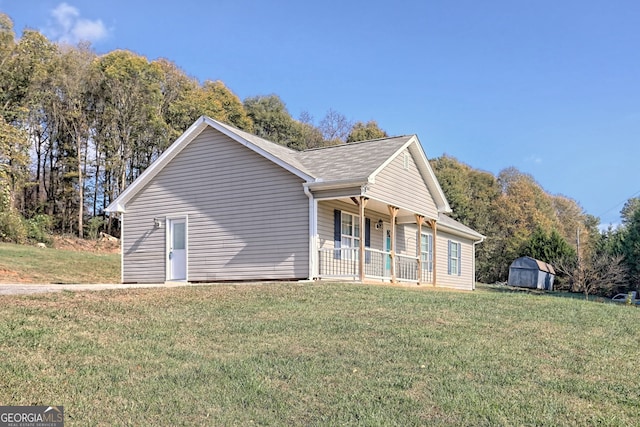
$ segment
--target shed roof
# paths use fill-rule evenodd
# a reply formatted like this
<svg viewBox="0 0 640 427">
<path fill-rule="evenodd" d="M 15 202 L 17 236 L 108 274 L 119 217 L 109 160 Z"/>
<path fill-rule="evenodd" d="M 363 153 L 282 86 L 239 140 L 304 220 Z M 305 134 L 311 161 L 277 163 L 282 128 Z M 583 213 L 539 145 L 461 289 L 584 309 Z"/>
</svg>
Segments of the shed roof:
<svg viewBox="0 0 640 427">
<path fill-rule="evenodd" d="M 537 260 L 535 260 L 539 270 L 547 272 L 555 275 L 555 271 L 552 265 L 536 259 Z"/>
<path fill-rule="evenodd" d="M 555 275 L 555 271 L 552 265 L 528 256 L 524 256 L 516 259 L 512 262 L 511 267 L 518 268 L 524 268 L 535 269 Z"/>
</svg>

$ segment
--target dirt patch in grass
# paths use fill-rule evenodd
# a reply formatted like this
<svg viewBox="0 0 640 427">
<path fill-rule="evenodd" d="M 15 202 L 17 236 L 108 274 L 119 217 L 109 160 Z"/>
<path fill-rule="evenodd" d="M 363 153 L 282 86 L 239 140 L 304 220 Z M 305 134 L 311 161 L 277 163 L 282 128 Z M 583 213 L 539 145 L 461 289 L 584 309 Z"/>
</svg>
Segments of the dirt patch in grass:
<svg viewBox="0 0 640 427">
<path fill-rule="evenodd" d="M 22 276 L 19 272 L 2 268 L 0 268 L 0 283 L 31 283 L 34 278 Z"/>
<path fill-rule="evenodd" d="M 101 253 L 119 253 L 120 249 L 120 240 L 114 237 L 108 236 L 105 235 L 96 240 L 82 239 L 72 236 L 54 236 L 52 246 L 57 249 L 71 250 L 75 251 Z"/>
<path fill-rule="evenodd" d="M 6 243 L 0 243 L 0 270 L 5 274 L 0 274 L 0 283 L 118 283 L 120 279 L 120 256 L 116 253 L 110 253 L 112 249 L 104 249 L 92 244 L 93 250 L 83 250 L 77 247 L 73 250 L 54 248 L 41 248 L 25 245 L 18 245 Z"/>
</svg>

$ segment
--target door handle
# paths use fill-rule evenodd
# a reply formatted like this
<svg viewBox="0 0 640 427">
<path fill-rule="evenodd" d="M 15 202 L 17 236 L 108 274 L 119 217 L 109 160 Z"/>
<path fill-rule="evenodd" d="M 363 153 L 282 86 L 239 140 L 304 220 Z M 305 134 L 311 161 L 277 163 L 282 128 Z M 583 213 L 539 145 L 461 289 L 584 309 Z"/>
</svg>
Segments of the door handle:
<svg viewBox="0 0 640 427">
<path fill-rule="evenodd" d="M 169 254 L 169 260 L 171 260 L 173 256 L 173 251 L 170 251 Z"/>
</svg>

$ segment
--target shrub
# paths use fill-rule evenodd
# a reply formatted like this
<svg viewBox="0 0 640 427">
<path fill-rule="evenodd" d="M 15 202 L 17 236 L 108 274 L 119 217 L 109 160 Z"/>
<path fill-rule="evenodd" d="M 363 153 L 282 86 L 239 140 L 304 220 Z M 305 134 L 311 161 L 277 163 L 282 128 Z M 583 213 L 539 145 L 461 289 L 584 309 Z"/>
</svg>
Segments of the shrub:
<svg viewBox="0 0 640 427">
<path fill-rule="evenodd" d="M 17 212 L 13 210 L 6 210 L 4 211 L 0 211 L 0 240 L 8 242 L 19 243 L 25 243 L 27 236 L 27 231 L 22 216 Z"/>
<path fill-rule="evenodd" d="M 99 216 L 95 216 L 88 220 L 86 223 L 85 229 L 87 236 L 94 239 L 98 239 L 99 231 L 106 223 L 105 219 Z"/>
<path fill-rule="evenodd" d="M 27 233 L 27 237 L 38 242 L 48 243 L 52 243 L 51 234 L 51 228 L 53 224 L 53 219 L 51 216 L 44 214 L 38 214 L 33 217 L 25 221 L 26 225 Z"/>
</svg>

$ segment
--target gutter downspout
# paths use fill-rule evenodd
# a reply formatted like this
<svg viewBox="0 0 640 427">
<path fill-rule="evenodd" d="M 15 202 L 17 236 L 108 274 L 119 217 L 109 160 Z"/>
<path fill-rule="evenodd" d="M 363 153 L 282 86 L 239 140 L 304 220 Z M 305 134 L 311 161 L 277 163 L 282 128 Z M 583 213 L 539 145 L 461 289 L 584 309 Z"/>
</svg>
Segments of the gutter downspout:
<svg viewBox="0 0 640 427">
<path fill-rule="evenodd" d="M 303 184 L 303 188 L 305 193 L 309 199 L 309 208 L 308 206 L 309 214 L 309 275 L 308 280 L 313 280 L 318 277 L 318 217 L 317 213 L 318 209 L 318 203 L 309 189 L 309 182 Z"/>
</svg>

